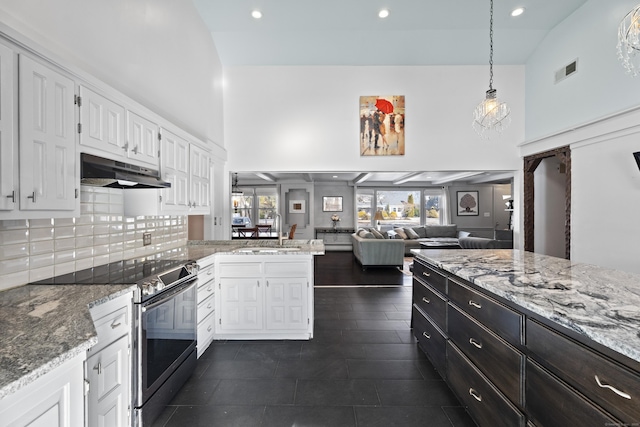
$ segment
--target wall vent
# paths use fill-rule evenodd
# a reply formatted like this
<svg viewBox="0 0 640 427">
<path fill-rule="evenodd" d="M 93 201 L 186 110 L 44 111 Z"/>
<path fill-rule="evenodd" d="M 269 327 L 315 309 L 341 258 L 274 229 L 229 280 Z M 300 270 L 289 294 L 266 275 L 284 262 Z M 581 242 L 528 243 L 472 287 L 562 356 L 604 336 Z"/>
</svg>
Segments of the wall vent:
<svg viewBox="0 0 640 427">
<path fill-rule="evenodd" d="M 577 62 L 578 64 L 578 59 L 576 59 L 560 69 L 556 71 L 555 76 L 555 82 L 556 84 L 570 76 L 576 73 L 578 69 Z"/>
</svg>

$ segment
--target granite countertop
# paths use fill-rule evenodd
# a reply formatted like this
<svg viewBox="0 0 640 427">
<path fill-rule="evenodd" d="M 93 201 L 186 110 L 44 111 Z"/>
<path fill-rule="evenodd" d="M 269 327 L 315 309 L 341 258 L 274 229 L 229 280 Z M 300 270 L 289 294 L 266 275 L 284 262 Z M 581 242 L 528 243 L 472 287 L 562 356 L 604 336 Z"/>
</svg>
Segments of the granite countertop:
<svg viewBox="0 0 640 427">
<path fill-rule="evenodd" d="M 417 258 L 471 282 L 530 311 L 555 322 L 640 363 L 640 275 L 581 263 L 574 263 L 564 259 L 516 250 L 444 250 L 426 249 L 412 251 Z"/>
<path fill-rule="evenodd" d="M 70 359 L 87 350 L 97 343 L 97 335 L 89 310 L 93 307 L 135 289 L 135 284 L 109 285 L 77 285 L 73 284 L 39 285 L 29 284 L 0 292 L 0 399 L 16 391 Z M 281 246 L 277 240 L 254 240 L 195 241 L 189 241 L 187 245 L 151 255 L 150 258 L 166 258 L 188 260 L 198 260 L 214 254 L 258 255 L 323 255 L 325 250 L 322 240 L 285 240 Z M 296 248 L 296 251 L 270 252 L 235 252 L 239 249 L 256 247 L 279 248 Z"/>
<path fill-rule="evenodd" d="M 133 292 L 134 286 L 130 285 L 26 285 L 0 292 L 0 399 L 15 392 L 36 379 L 90 348 L 97 343 L 97 335 L 90 313 L 91 308 L 129 292 Z"/>
</svg>

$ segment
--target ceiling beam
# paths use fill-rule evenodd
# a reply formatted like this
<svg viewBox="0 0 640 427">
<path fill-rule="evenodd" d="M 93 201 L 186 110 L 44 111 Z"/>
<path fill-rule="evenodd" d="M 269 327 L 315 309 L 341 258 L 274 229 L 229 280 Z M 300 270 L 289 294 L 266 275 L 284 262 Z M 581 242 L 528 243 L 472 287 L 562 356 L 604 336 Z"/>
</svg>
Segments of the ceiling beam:
<svg viewBox="0 0 640 427">
<path fill-rule="evenodd" d="M 474 178 L 468 181 L 471 183 L 484 183 L 497 181 L 508 180 L 514 177 L 514 172 L 504 172 L 502 173 L 488 173 L 485 175 Z"/>
<path fill-rule="evenodd" d="M 413 172 L 415 173 L 411 173 L 404 175 L 404 176 L 397 179 L 392 182 L 395 185 L 397 185 L 405 183 L 412 180 L 417 177 L 423 174 L 423 172 Z"/>
<path fill-rule="evenodd" d="M 361 173 L 353 180 L 353 184 L 359 184 L 369 179 L 372 175 L 372 173 Z"/>
<path fill-rule="evenodd" d="M 276 182 L 276 178 L 270 174 L 267 173 L 257 172 L 256 171 L 255 175 L 260 178 L 266 181 L 272 182 Z"/>
<path fill-rule="evenodd" d="M 312 178 L 311 174 L 307 173 L 303 173 L 302 176 L 303 180 L 307 182 L 313 182 L 313 178 Z"/>
<path fill-rule="evenodd" d="M 442 177 L 436 180 L 432 181 L 432 183 L 437 185 L 447 183 L 458 180 L 470 177 L 479 175 L 485 172 L 480 171 L 478 172 L 463 172 L 453 173 Z"/>
</svg>

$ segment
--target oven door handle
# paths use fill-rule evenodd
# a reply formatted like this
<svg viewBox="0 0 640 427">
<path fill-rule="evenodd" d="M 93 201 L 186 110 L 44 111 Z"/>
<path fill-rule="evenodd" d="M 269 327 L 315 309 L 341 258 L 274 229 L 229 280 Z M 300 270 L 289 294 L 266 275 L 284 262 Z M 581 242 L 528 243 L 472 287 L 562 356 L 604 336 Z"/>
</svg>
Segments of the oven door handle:
<svg viewBox="0 0 640 427">
<path fill-rule="evenodd" d="M 195 287 L 197 277 L 194 277 L 193 279 L 183 284 L 181 287 L 160 300 L 146 305 L 142 305 L 141 309 L 143 313 L 144 312 L 166 303 L 168 299 L 169 299 L 180 293 L 183 293 L 191 288 Z M 189 283 L 192 283 L 186 287 L 185 285 Z"/>
</svg>

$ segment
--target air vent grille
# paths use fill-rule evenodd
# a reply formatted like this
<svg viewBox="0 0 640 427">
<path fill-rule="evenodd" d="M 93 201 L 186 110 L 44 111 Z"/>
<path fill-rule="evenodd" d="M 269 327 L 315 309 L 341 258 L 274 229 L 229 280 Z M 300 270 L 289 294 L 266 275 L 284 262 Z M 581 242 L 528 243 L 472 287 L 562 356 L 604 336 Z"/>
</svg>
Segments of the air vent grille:
<svg viewBox="0 0 640 427">
<path fill-rule="evenodd" d="M 555 83 L 558 83 L 570 76 L 576 73 L 578 69 L 578 58 L 555 72 Z"/>
</svg>

